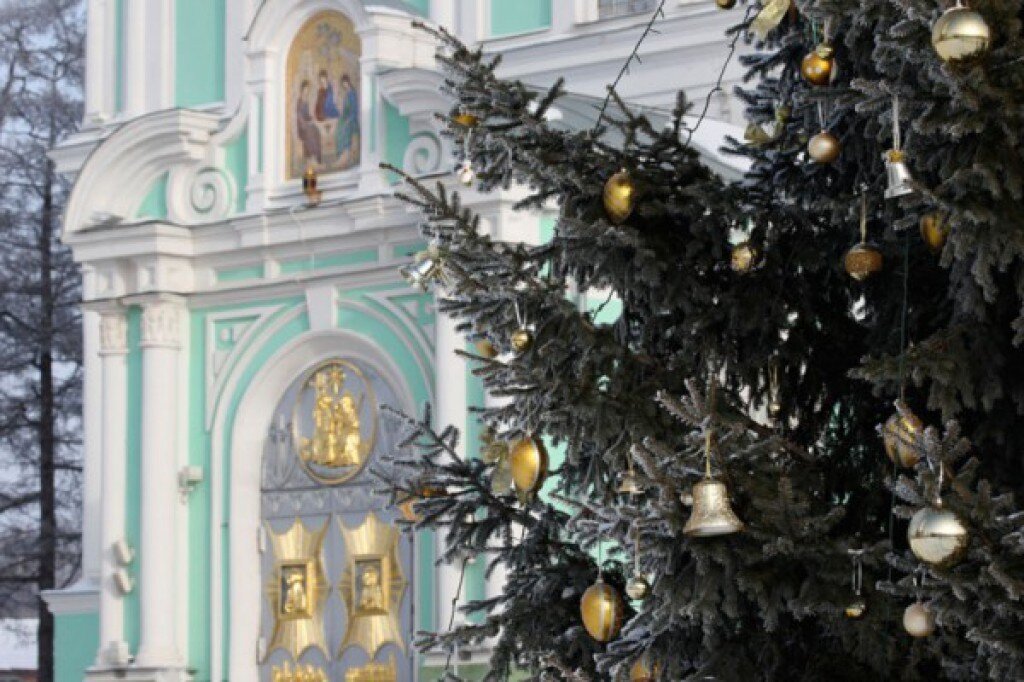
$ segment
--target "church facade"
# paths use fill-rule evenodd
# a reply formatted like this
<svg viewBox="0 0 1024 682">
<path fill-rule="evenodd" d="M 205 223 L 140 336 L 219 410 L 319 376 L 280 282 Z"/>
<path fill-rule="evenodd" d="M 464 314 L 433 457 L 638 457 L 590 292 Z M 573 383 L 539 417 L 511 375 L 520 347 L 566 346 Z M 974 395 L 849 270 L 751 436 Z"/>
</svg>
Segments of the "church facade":
<svg viewBox="0 0 1024 682">
<path fill-rule="evenodd" d="M 434 59 L 435 43 L 412 21 L 432 21 L 504 57 L 503 73 L 543 87 L 562 75 L 579 95 L 558 112 L 568 124 L 583 120 L 630 50 L 656 2 L 628 0 L 89 0 L 85 116 L 81 131 L 51 152 L 55 164 L 75 182 L 64 218 L 64 238 L 82 267 L 84 340 L 84 484 L 82 580 L 71 588 L 44 595 L 57 622 L 57 681 L 405 682 L 439 679 L 447 656 L 414 651 L 414 632 L 445 627 L 455 602 L 499 593 L 503 574 L 472 563 L 462 581 L 456 568 L 437 564 L 438 540 L 429 531 L 403 532 L 395 521 L 404 514 L 377 494 L 368 470 L 380 455 L 400 446 L 400 429 L 385 405 L 415 416 L 430 402 L 437 422 L 463 429 L 462 446 L 473 456 L 481 430 L 466 409 L 490 400 L 455 351 L 468 346 L 450 321 L 435 314 L 433 294 L 411 288 L 398 273 L 423 249 L 415 214 L 393 196 L 396 179 L 378 167 L 381 162 L 453 183 L 454 156 L 434 114 L 449 110 Z M 649 39 L 643 70 L 623 83 L 622 94 L 645 106 L 671 106 L 680 87 L 700 98 L 711 89 L 725 54 L 721 31 L 731 20 L 709 0 L 668 0 L 661 31 Z M 512 210 L 518 190 L 483 194 L 459 188 L 496 238 L 537 242 L 552 231 L 558 207 L 529 214 Z M 710 164 L 727 167 L 713 150 L 737 116 L 732 97 L 715 95 L 704 144 Z M 468 680 L 484 675 L 486 647 L 455 653 L 455 664 Z M 310 170 L 316 172 L 317 196 L 303 190 Z"/>
</svg>

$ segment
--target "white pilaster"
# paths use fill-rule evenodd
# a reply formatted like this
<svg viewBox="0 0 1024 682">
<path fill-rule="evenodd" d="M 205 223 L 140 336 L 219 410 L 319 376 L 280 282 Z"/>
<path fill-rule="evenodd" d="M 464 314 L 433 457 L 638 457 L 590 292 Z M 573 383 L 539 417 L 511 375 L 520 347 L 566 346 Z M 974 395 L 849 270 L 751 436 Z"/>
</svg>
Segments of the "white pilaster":
<svg viewBox="0 0 1024 682">
<path fill-rule="evenodd" d="M 123 0 L 124 46 L 123 68 L 124 74 L 124 110 L 130 116 L 136 116 L 144 113 L 166 109 L 174 106 L 174 0 Z"/>
<path fill-rule="evenodd" d="M 139 553 L 140 643 L 136 663 L 137 667 L 169 672 L 182 671 L 183 663 L 176 632 L 179 595 L 176 531 L 179 506 L 177 486 L 178 395 L 179 359 L 184 311 L 181 301 L 175 297 L 162 296 L 144 302 L 141 327 L 142 369 L 141 430 L 141 533 Z M 175 679 L 172 675 L 160 679 Z"/>
<path fill-rule="evenodd" d="M 85 101 L 84 122 L 86 126 L 101 124 L 113 116 L 115 107 L 115 85 L 117 77 L 115 47 L 117 43 L 114 0 L 90 0 L 87 9 L 86 56 Z"/>
<path fill-rule="evenodd" d="M 127 347 L 126 318 L 122 311 L 111 310 L 99 314 L 99 349 L 101 368 L 101 385 L 102 405 L 100 420 L 102 431 L 102 528 L 98 545 L 102 562 L 102 577 L 100 582 L 99 645 L 96 662 L 97 668 L 116 663 L 112 656 L 121 648 L 123 640 L 123 596 L 114 581 L 114 575 L 122 566 L 114 549 L 115 544 L 123 539 L 125 530 L 126 442 L 126 361 Z"/>
<path fill-rule="evenodd" d="M 101 549 L 100 533 L 102 514 L 101 510 L 102 490 L 102 429 L 101 425 L 102 403 L 102 387 L 99 374 L 100 326 L 99 314 L 91 311 L 83 311 L 82 318 L 83 340 L 83 381 L 82 394 L 83 454 L 82 569 L 83 580 L 90 585 L 97 585 L 101 578 Z"/>
</svg>

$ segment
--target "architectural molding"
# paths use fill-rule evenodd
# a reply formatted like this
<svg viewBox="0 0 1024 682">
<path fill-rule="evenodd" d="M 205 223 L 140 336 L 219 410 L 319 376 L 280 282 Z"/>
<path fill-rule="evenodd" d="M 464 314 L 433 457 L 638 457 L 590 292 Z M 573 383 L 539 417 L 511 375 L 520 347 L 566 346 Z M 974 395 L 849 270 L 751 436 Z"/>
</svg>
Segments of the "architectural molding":
<svg viewBox="0 0 1024 682">
<path fill-rule="evenodd" d="M 41 597 L 46 603 L 51 613 L 55 616 L 90 614 L 97 612 L 99 605 L 99 592 L 95 586 L 76 585 L 62 590 L 51 590 L 42 592 Z"/>
<path fill-rule="evenodd" d="M 158 300 L 144 303 L 141 320 L 141 348 L 153 348 L 160 347 L 177 349 L 181 347 L 182 339 L 182 320 L 184 308 L 181 302 L 168 300 Z"/>
<path fill-rule="evenodd" d="M 100 355 L 122 354 L 127 353 L 127 322 L 125 313 L 121 311 L 105 311 L 100 314 L 100 344 L 99 351 Z"/>
</svg>

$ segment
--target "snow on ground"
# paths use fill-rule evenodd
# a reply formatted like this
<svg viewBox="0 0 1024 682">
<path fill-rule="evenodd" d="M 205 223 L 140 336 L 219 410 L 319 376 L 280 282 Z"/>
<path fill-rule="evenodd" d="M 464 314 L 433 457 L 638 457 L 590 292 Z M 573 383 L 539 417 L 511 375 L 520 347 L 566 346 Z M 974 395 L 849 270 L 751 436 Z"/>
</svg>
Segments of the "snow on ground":
<svg viewBox="0 0 1024 682">
<path fill-rule="evenodd" d="M 35 670 L 37 666 L 36 636 L 37 624 L 36 619 L 0 619 L 0 671 L 19 670 Z"/>
</svg>

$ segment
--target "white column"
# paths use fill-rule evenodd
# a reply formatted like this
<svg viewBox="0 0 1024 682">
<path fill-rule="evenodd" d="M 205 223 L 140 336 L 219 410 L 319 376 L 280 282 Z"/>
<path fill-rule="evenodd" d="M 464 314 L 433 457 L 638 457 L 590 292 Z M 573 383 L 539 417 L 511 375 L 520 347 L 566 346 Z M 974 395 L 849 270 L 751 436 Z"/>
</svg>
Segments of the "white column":
<svg viewBox="0 0 1024 682">
<path fill-rule="evenodd" d="M 141 533 L 139 553 L 140 643 L 136 663 L 139 668 L 180 669 L 183 663 L 176 637 L 178 593 L 176 549 L 176 528 L 179 505 L 177 488 L 178 392 L 178 359 L 181 342 L 183 307 L 180 300 L 168 296 L 143 303 L 141 331 L 142 365 L 141 434 Z"/>
<path fill-rule="evenodd" d="M 101 578 L 101 542 L 100 538 L 102 486 L 101 462 L 102 444 L 101 410 L 102 402 L 102 385 L 100 379 L 100 359 L 98 353 L 100 346 L 99 314 L 91 311 L 82 311 L 83 346 L 83 378 L 82 397 L 83 453 L 82 574 L 84 582 L 92 586 L 98 585 Z"/>
<path fill-rule="evenodd" d="M 114 92 L 117 75 L 115 71 L 116 67 L 115 46 L 117 44 L 114 0 L 90 0 L 87 10 L 85 99 L 84 121 L 86 125 L 99 124 L 109 119 L 114 113 Z"/>
<path fill-rule="evenodd" d="M 174 0 L 123 0 L 124 26 L 124 107 L 127 114 L 134 116 L 171 107 L 174 103 Z"/>
<path fill-rule="evenodd" d="M 464 348 L 465 340 L 456 329 L 456 321 L 438 311 L 435 326 L 435 350 L 436 354 L 435 377 L 435 425 L 442 429 L 450 424 L 459 429 L 461 436 L 458 449 L 459 457 L 465 457 L 467 451 L 465 439 L 468 412 L 467 407 L 466 380 L 467 364 L 464 358 L 456 354 L 456 349 Z M 440 629 L 446 628 L 451 616 L 453 602 L 457 594 L 460 567 L 452 564 L 441 564 L 437 571 L 438 620 L 437 624 Z M 445 542 L 442 531 L 437 533 L 436 538 L 438 557 L 443 550 Z"/>
<path fill-rule="evenodd" d="M 123 640 L 123 597 L 114 581 L 114 573 L 122 567 L 114 550 L 114 544 L 123 539 L 125 530 L 126 456 L 126 362 L 127 346 L 126 319 L 123 311 L 105 311 L 100 314 L 99 352 L 101 359 L 101 385 L 102 407 L 100 411 L 100 423 L 102 431 L 102 523 L 99 544 L 102 560 L 102 574 L 99 610 L 99 649 L 96 662 L 97 666 L 115 663 L 109 656 L 118 650 Z"/>
</svg>

